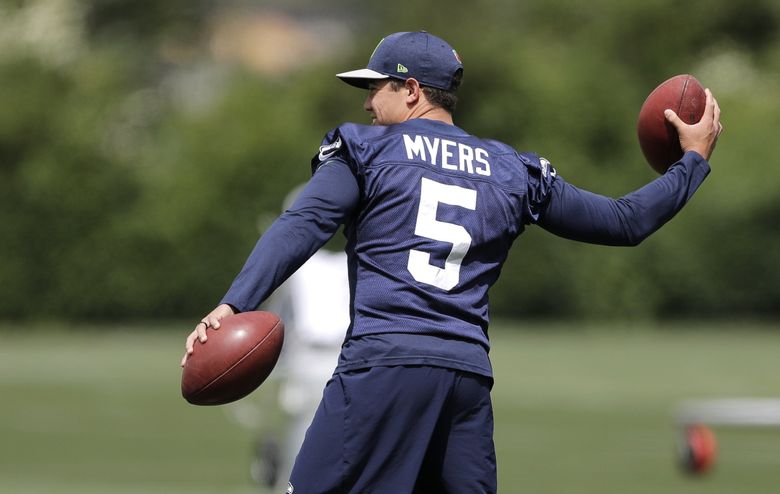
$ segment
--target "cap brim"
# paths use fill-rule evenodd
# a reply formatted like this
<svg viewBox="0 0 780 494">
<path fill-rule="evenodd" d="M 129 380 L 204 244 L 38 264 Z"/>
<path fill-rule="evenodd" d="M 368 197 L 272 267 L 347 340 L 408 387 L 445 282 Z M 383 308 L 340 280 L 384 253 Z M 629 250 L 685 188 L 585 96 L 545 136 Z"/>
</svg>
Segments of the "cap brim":
<svg viewBox="0 0 780 494">
<path fill-rule="evenodd" d="M 358 88 L 367 89 L 369 84 L 371 81 L 388 79 L 390 76 L 380 73 L 370 69 L 360 69 L 336 74 L 337 77 L 346 83 Z"/>
</svg>

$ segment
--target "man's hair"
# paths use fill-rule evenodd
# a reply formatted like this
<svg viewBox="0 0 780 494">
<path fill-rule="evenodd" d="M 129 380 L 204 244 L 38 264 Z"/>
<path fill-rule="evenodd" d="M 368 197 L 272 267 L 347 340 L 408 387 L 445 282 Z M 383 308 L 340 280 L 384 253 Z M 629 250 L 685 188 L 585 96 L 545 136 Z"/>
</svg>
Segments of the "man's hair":
<svg viewBox="0 0 780 494">
<path fill-rule="evenodd" d="M 457 103 L 457 90 L 461 83 L 463 72 L 461 68 L 454 73 L 451 87 L 448 91 L 428 86 L 421 86 L 421 90 L 425 95 L 428 101 L 435 106 L 440 107 L 450 113 L 454 113 Z M 406 81 L 398 79 L 390 79 L 390 86 L 393 91 L 398 91 L 404 87 Z"/>
</svg>

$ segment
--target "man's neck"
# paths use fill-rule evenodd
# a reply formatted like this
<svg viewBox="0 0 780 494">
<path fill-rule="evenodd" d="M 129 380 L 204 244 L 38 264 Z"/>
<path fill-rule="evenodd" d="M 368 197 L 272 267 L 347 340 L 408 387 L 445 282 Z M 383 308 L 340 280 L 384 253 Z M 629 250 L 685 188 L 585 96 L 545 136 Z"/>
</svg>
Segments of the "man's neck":
<svg viewBox="0 0 780 494">
<path fill-rule="evenodd" d="M 440 107 L 429 105 L 425 105 L 413 108 L 407 120 L 410 120 L 416 118 L 422 118 L 439 121 L 450 125 L 454 125 L 452 114 Z"/>
</svg>

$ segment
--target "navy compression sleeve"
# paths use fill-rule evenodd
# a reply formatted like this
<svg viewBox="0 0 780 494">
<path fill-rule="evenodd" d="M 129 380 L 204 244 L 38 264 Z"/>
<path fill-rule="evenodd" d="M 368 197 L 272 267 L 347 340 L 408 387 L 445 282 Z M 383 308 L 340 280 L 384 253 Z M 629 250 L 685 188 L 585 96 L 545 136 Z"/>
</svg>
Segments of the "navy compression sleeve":
<svg viewBox="0 0 780 494">
<path fill-rule="evenodd" d="M 220 303 L 228 304 L 241 312 L 253 310 L 334 235 L 340 225 L 352 214 L 359 201 L 359 186 L 349 167 L 343 162 L 335 159 L 321 165 L 290 208 L 282 214 L 260 238 L 241 271 Z"/>
<path fill-rule="evenodd" d="M 605 245 L 630 246 L 637 245 L 673 217 L 693 195 L 710 171 L 709 163 L 696 152 L 688 152 L 663 175 L 645 186 L 618 199 L 614 199 L 580 189 L 561 180 L 555 181 L 549 202 L 538 223 L 543 228 L 559 236 L 574 240 Z"/>
</svg>

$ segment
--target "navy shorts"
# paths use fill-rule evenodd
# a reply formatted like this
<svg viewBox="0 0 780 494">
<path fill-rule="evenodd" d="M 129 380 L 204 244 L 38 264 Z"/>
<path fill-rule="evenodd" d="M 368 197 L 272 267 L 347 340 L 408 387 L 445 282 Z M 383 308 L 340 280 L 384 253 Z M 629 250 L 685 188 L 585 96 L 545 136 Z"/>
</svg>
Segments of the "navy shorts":
<svg viewBox="0 0 780 494">
<path fill-rule="evenodd" d="M 293 494 L 355 493 L 366 494 L 442 493 L 463 494 L 495 493 L 497 489 L 495 452 L 493 440 L 493 417 L 490 393 L 492 382 L 489 378 L 453 369 L 421 366 L 394 366 L 373 368 L 337 374 L 327 384 L 324 395 L 295 462 L 290 481 Z"/>
</svg>

